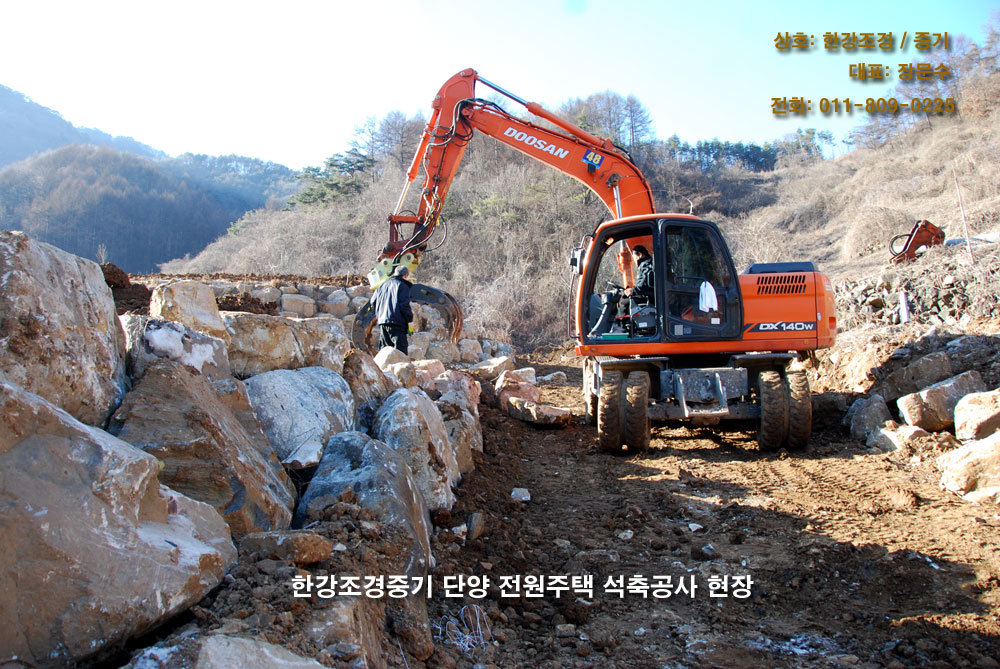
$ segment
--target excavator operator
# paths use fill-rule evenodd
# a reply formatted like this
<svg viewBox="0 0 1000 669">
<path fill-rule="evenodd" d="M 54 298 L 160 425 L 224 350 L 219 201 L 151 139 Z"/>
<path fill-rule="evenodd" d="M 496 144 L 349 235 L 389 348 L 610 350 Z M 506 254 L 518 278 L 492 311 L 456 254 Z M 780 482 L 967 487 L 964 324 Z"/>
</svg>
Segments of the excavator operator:
<svg viewBox="0 0 1000 669">
<path fill-rule="evenodd" d="M 637 269 L 635 285 L 625 290 L 625 295 L 631 298 L 637 306 L 646 306 L 654 302 L 654 283 L 653 262 L 650 254 L 644 245 L 636 245 L 632 251 L 637 261 Z"/>
</svg>

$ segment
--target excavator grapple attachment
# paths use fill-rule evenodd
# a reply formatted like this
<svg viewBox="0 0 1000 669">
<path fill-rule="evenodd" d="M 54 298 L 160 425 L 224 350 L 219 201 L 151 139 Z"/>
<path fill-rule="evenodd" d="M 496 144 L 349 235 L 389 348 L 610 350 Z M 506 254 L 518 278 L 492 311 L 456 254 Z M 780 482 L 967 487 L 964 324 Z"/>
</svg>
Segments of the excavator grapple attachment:
<svg viewBox="0 0 1000 669">
<path fill-rule="evenodd" d="M 436 309 L 442 316 L 449 333 L 449 340 L 456 344 L 460 337 L 463 325 L 463 314 L 460 306 L 455 298 L 448 293 L 436 288 L 422 284 L 414 284 L 411 289 L 410 297 L 411 303 L 426 304 Z M 370 300 L 359 311 L 354 321 L 351 336 L 354 346 L 374 354 L 378 350 L 376 338 L 373 333 L 375 329 L 375 313 L 374 306 Z"/>
</svg>

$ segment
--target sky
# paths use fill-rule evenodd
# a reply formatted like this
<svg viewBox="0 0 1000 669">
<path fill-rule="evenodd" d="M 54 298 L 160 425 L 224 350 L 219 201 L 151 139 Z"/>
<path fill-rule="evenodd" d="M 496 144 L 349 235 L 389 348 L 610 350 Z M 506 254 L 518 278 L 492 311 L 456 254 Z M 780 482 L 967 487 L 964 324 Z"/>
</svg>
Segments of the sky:
<svg viewBox="0 0 1000 669">
<path fill-rule="evenodd" d="M 803 1 L 545 0 L 464 1 L 446 0 L 259 0 L 89 1 L 0 0 L 0 83 L 57 112 L 73 124 L 133 138 L 173 155 L 188 152 L 214 155 L 237 154 L 280 163 L 295 169 L 322 164 L 329 155 L 347 150 L 356 128 L 371 116 L 381 118 L 391 111 L 426 115 L 441 84 L 466 67 L 523 98 L 556 110 L 565 101 L 608 90 L 637 97 L 650 112 L 656 136 L 764 143 L 808 126 L 833 131 L 839 153 L 846 133 L 865 118 L 861 112 L 820 114 L 819 99 L 851 98 L 852 102 L 885 96 L 891 83 L 853 81 L 848 70 L 853 63 L 879 63 L 892 70 L 923 55 L 911 45 L 916 31 L 984 39 L 983 27 L 1000 8 L 1000 0 L 880 2 L 876 0 Z M 828 32 L 893 33 L 894 52 L 825 50 L 823 34 Z M 812 113 L 779 117 L 771 111 L 773 97 L 802 97 L 813 101 Z M 777 33 L 814 35 L 812 48 L 784 52 L 774 48 Z M 907 47 L 898 49 L 903 32 L 908 34 Z M 504 106 L 513 114 L 522 111 L 513 103 Z"/>
</svg>

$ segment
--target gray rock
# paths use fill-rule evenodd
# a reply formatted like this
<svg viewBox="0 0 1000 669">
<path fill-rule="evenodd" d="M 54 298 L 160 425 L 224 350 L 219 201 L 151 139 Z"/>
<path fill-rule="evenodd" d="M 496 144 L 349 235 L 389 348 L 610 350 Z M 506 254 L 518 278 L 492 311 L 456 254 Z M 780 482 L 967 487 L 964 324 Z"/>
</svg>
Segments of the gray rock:
<svg viewBox="0 0 1000 669">
<path fill-rule="evenodd" d="M 942 472 L 941 483 L 942 487 L 964 497 L 970 501 L 996 500 L 1000 494 L 1000 433 L 995 433 L 986 439 L 975 441 L 937 457 L 937 466 Z"/>
<path fill-rule="evenodd" d="M 863 441 L 867 440 L 869 434 L 883 426 L 885 422 L 892 419 L 887 406 L 881 395 L 876 393 L 869 397 L 864 397 L 857 400 L 851 406 L 845 419 L 846 423 L 849 427 L 850 434 L 856 439 Z"/>
<path fill-rule="evenodd" d="M 156 286 L 152 291 L 149 308 L 150 318 L 181 323 L 197 331 L 228 341 L 228 332 L 221 318 L 213 289 L 207 284 L 193 280 L 170 280 Z"/>
<path fill-rule="evenodd" d="M 406 565 L 406 574 L 421 577 L 432 564 L 429 521 L 427 507 L 412 472 L 401 454 L 379 441 L 359 432 L 344 432 L 331 438 L 327 444 L 320 465 L 305 491 L 296 511 L 295 524 L 301 527 L 311 518 L 320 518 L 325 507 L 336 502 L 347 487 L 353 489 L 360 505 L 372 511 L 377 521 L 403 528 L 412 540 Z"/>
<path fill-rule="evenodd" d="M 247 390 L 256 415 L 278 458 L 283 461 L 304 444 L 313 443 L 322 446 L 335 434 L 354 429 L 356 417 L 354 399 L 350 386 L 339 374 L 323 367 L 308 367 L 295 370 L 276 370 L 252 377 L 246 381 Z"/>
<path fill-rule="evenodd" d="M 904 395 L 918 392 L 922 389 L 952 376 L 952 369 L 948 355 L 944 352 L 936 352 L 921 357 L 905 367 L 890 374 L 886 379 L 883 385 L 882 395 L 888 403 Z"/>
<path fill-rule="evenodd" d="M 373 429 L 374 436 L 402 454 L 413 474 L 429 508 L 433 509 L 450 508 L 456 500 L 451 488 L 462 478 L 440 412 L 425 393 L 404 388 L 396 391 L 385 401 L 377 413 Z"/>
<path fill-rule="evenodd" d="M 954 411 L 960 399 L 969 393 L 984 392 L 986 388 L 979 373 L 973 370 L 935 384 L 915 393 L 901 397 L 896 401 L 901 415 L 908 424 L 918 426 L 930 431 L 941 431 L 954 425 Z"/>
</svg>

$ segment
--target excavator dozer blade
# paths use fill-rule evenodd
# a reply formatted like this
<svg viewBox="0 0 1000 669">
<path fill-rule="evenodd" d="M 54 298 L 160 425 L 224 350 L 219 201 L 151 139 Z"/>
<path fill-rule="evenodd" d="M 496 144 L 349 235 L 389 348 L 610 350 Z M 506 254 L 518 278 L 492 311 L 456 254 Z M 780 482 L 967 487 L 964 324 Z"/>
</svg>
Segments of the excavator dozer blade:
<svg viewBox="0 0 1000 669">
<path fill-rule="evenodd" d="M 449 333 L 449 338 L 453 343 L 457 343 L 460 337 L 463 325 L 463 314 L 460 306 L 455 298 L 445 291 L 422 284 L 414 284 L 411 289 L 411 303 L 425 304 L 434 307 L 443 317 Z M 375 313 L 373 304 L 369 300 L 358 313 L 354 321 L 351 336 L 354 346 L 373 354 L 377 352 L 377 336 L 374 332 L 375 328 Z"/>
</svg>

